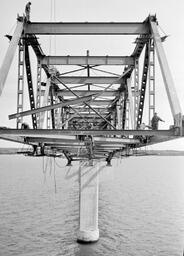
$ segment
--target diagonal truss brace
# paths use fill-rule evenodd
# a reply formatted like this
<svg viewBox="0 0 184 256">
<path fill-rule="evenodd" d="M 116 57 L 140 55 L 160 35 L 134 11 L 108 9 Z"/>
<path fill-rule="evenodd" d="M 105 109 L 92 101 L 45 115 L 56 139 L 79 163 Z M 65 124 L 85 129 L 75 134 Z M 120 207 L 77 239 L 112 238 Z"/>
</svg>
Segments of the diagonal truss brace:
<svg viewBox="0 0 184 256">
<path fill-rule="evenodd" d="M 92 110 L 100 117 L 111 126 L 114 128 L 112 129 L 116 129 L 109 121 L 100 114 L 92 107 L 86 102 L 83 103 L 90 108 Z M 64 85 L 66 84 L 62 82 L 59 78 L 55 76 L 55 79 L 59 81 L 61 83 L 62 83 L 63 86 L 67 89 L 75 96 L 78 98 L 80 97 L 66 85 Z M 92 101 L 94 100 L 94 98 L 98 97 L 96 96 L 95 96 Z"/>
<path fill-rule="evenodd" d="M 9 118 L 10 120 L 16 118 L 23 116 L 31 115 L 42 112 L 52 110 L 57 108 L 75 104 L 79 104 L 83 103 L 83 102 L 91 99 L 92 95 L 88 95 L 90 96 L 81 97 L 76 99 L 70 100 L 68 100 L 64 102 L 51 105 L 46 106 L 36 109 L 34 109 L 26 111 L 23 112 L 10 115 L 9 114 Z"/>
</svg>

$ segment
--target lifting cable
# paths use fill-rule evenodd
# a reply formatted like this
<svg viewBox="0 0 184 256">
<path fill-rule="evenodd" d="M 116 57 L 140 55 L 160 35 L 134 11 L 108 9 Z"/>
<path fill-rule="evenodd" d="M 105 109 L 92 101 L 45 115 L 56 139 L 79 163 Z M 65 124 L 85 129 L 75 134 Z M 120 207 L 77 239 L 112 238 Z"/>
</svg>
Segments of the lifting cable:
<svg viewBox="0 0 184 256">
<path fill-rule="evenodd" d="M 56 20 L 56 4 L 55 0 L 50 0 L 50 22 L 55 22 Z M 53 55 L 56 55 L 56 35 L 54 35 L 54 39 L 52 35 L 50 35 L 49 38 L 49 55 L 52 55 L 52 48 L 53 50 Z M 51 46 L 54 45 L 54 47 Z"/>
</svg>

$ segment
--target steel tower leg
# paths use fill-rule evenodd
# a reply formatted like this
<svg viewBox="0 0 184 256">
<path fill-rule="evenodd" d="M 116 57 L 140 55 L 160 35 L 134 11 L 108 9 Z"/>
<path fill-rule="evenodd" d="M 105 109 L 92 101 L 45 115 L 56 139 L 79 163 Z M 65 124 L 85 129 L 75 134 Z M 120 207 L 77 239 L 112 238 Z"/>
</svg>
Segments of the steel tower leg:
<svg viewBox="0 0 184 256">
<path fill-rule="evenodd" d="M 135 59 L 135 66 L 134 81 L 134 127 L 135 125 L 134 129 L 136 129 L 138 116 L 139 99 L 139 59 L 137 59 L 139 58 Z"/>
<path fill-rule="evenodd" d="M 128 109 L 127 110 L 128 105 L 127 104 L 128 96 L 127 92 L 124 92 L 123 94 L 122 109 L 122 125 L 121 129 L 125 129 L 127 121 L 127 117 L 128 119 L 129 117 L 128 113 L 129 114 L 127 111 Z"/>
<path fill-rule="evenodd" d="M 162 75 L 166 90 L 173 117 L 176 126 L 181 126 L 181 116 L 182 111 L 178 98 L 174 84 L 174 83 L 170 70 L 162 43 L 157 27 L 157 23 L 151 20 L 150 21 L 152 33 L 154 40 L 156 50 L 162 74 Z"/>
<path fill-rule="evenodd" d="M 126 115 L 125 124 L 125 128 L 127 131 L 130 127 L 130 112 L 129 114 L 130 110 L 129 107 L 130 109 L 130 103 L 128 98 L 127 97 L 126 104 Z"/>
<path fill-rule="evenodd" d="M 36 108 L 40 108 L 41 106 L 41 68 L 42 70 L 41 64 L 39 59 L 38 58 L 37 67 L 37 86 L 36 101 Z M 38 113 L 37 116 L 37 125 L 39 129 L 41 125 L 40 124 L 40 113 Z"/>
<path fill-rule="evenodd" d="M 25 59 L 24 53 L 25 55 L 24 47 L 24 43 L 22 39 L 21 38 L 19 44 L 18 61 L 18 79 L 17 96 L 17 113 L 23 112 L 24 94 L 24 57 Z M 17 117 L 17 129 L 20 129 L 23 122 L 23 117 L 19 117 L 18 119 Z"/>
<path fill-rule="evenodd" d="M 121 104 L 121 95 L 120 98 L 117 103 L 116 105 L 116 109 L 117 117 L 116 129 L 121 129 L 122 128 L 121 125 L 122 121 L 121 123 L 122 119 L 121 121 L 122 118 L 120 117 L 122 117 L 121 110 L 122 109 Z"/>
<path fill-rule="evenodd" d="M 50 88 L 51 80 L 49 77 L 47 80 L 45 91 L 43 100 L 42 105 L 42 107 L 46 106 L 48 101 L 49 92 Z M 40 115 L 40 128 L 44 129 L 43 128 L 45 120 L 46 112 L 41 112 Z"/>
<path fill-rule="evenodd" d="M 19 42 L 20 38 L 22 34 L 23 28 L 23 21 L 18 21 L 17 24 L 17 26 L 14 33 L 9 45 L 8 49 L 4 58 L 2 65 L 0 69 L 0 95 L 1 95 L 3 90 L 6 79 L 12 62 L 14 56 L 16 51 L 17 46 Z"/>
<path fill-rule="evenodd" d="M 51 111 L 47 111 L 47 129 L 51 129 L 52 125 L 51 122 Z M 49 93 L 47 100 L 47 105 L 51 105 L 51 88 L 50 86 Z"/>
<path fill-rule="evenodd" d="M 80 219 L 79 222 L 79 229 L 77 239 L 78 242 L 88 243 L 89 242 L 95 242 L 99 239 L 98 218 L 98 191 L 99 187 L 98 180 L 98 168 L 97 163 L 92 166 L 87 161 L 85 162 L 80 162 L 79 175 L 79 205 L 80 203 L 79 210 Z"/>
<path fill-rule="evenodd" d="M 25 45 L 25 58 L 26 70 L 27 76 L 28 90 L 29 94 L 30 106 L 31 110 L 35 109 L 35 103 L 33 87 L 32 77 L 31 66 L 30 62 L 29 51 L 27 43 Z M 32 114 L 32 121 L 33 129 L 37 129 L 37 121 L 36 114 Z"/>
<path fill-rule="evenodd" d="M 146 94 L 147 76 L 148 76 L 149 64 L 149 45 L 147 42 L 146 46 L 144 60 L 142 75 L 142 78 L 140 92 L 138 112 L 137 119 L 137 127 L 138 129 L 142 122 L 142 120 L 144 107 L 144 103 Z"/>
<path fill-rule="evenodd" d="M 149 44 L 150 50 L 149 68 L 149 124 L 151 127 L 151 120 L 155 112 L 155 52 L 154 41 L 152 40 L 150 40 L 150 46 Z"/>
<path fill-rule="evenodd" d="M 132 81 L 131 77 L 127 79 L 128 96 L 129 104 L 129 113 L 130 117 L 129 118 L 131 121 L 131 126 L 133 130 L 134 128 L 134 119 L 135 121 L 134 115 L 133 100 L 131 85 L 131 79 Z"/>
</svg>

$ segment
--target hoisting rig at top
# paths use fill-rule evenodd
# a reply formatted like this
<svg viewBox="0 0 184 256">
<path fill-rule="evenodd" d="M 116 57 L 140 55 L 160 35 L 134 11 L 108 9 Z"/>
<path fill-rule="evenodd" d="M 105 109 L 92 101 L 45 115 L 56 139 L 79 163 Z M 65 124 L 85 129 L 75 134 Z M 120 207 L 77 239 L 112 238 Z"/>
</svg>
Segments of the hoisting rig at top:
<svg viewBox="0 0 184 256">
<path fill-rule="evenodd" d="M 85 160 L 91 163 L 95 160 L 105 161 L 110 164 L 112 158 L 129 155 L 133 149 L 143 146 L 173 139 L 184 134 L 182 111 L 178 99 L 171 74 L 158 30 L 156 16 L 149 16 L 142 22 L 34 22 L 29 20 L 29 14 L 17 18 L 17 25 L 11 40 L 0 70 L 0 95 L 3 90 L 11 63 L 18 46 L 18 75 L 17 98 L 17 110 L 15 114 L 9 115 L 9 119 L 17 119 L 17 129 L 0 129 L 0 135 L 1 139 L 33 145 L 33 155 L 52 155 L 56 157 L 65 156 L 68 161 L 68 166 L 72 161 Z M 90 56 L 88 50 L 86 56 L 76 56 L 68 55 L 50 56 L 42 50 L 37 37 L 39 35 L 69 35 L 74 37 L 78 35 L 94 36 L 103 35 L 135 35 L 135 50 L 128 56 Z M 155 53 L 157 55 L 173 118 L 170 130 L 159 130 L 143 129 L 142 120 L 144 111 L 148 111 L 149 125 L 155 110 Z M 33 83 L 31 64 L 29 49 L 32 48 L 37 58 L 37 83 Z M 100 69 L 106 66 L 113 67 L 117 65 L 122 67 L 123 72 L 118 75 Z M 67 74 L 58 71 L 57 66 L 76 66 L 75 70 L 71 69 Z M 24 96 L 27 91 L 26 86 L 28 90 L 30 109 L 25 111 L 24 106 Z M 24 123 L 24 116 L 30 116 L 32 123 L 32 128 Z M 81 76 L 75 75 L 78 70 L 85 70 L 87 75 Z M 101 75 L 95 76 L 90 74 L 92 70 L 101 71 Z M 147 96 L 149 104 L 145 107 L 145 100 Z M 143 64 L 138 60 L 143 54 Z M 43 81 L 43 71 L 48 79 Z"/>
</svg>

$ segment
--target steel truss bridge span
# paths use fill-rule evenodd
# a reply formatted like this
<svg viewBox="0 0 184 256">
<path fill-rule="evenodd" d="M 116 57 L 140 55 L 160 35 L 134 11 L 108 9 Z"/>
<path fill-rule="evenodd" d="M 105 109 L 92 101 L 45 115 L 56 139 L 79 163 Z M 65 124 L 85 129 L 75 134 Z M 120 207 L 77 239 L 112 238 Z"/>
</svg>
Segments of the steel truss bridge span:
<svg viewBox="0 0 184 256">
<path fill-rule="evenodd" d="M 142 22 L 33 22 L 29 20 L 29 14 L 17 18 L 17 25 L 13 35 L 7 37 L 11 40 L 0 70 L 0 96 L 4 88 L 6 80 L 13 58 L 18 48 L 17 111 L 9 115 L 9 119 L 16 119 L 16 128 L 0 127 L 0 139 L 31 145 L 32 151 L 28 154 L 37 157 L 41 156 L 66 157 L 67 165 L 71 165 L 73 161 L 80 161 L 79 168 L 80 219 L 78 237 L 78 241 L 87 242 L 97 241 L 99 237 L 98 222 L 98 175 L 99 171 L 98 164 L 102 162 L 110 167 L 112 158 L 126 157 L 134 154 L 135 150 L 145 146 L 182 137 L 184 133 L 184 120 L 171 73 L 163 46 L 164 38 L 159 35 L 157 16 L 149 16 Z M 74 37 L 78 35 L 92 36 L 105 35 L 111 36 L 120 35 L 135 35 L 135 47 L 132 53 L 122 56 L 104 55 L 91 56 L 88 49 L 85 56 L 67 55 L 50 55 L 42 50 L 38 35 L 69 35 Z M 168 130 L 155 130 L 151 124 L 151 120 L 156 108 L 156 95 L 157 85 L 155 79 L 156 70 L 155 65 L 155 56 L 157 56 L 173 120 Z M 32 56 L 29 51 L 31 47 L 36 57 L 37 65 L 32 66 Z M 122 68 L 120 73 L 114 72 L 114 67 Z M 30 108 L 26 108 L 26 95 Z M 64 67 L 68 67 L 67 71 L 63 72 Z M 29 117 L 29 124 L 24 121 Z M 81 72 L 86 73 L 81 76 Z"/>
</svg>

